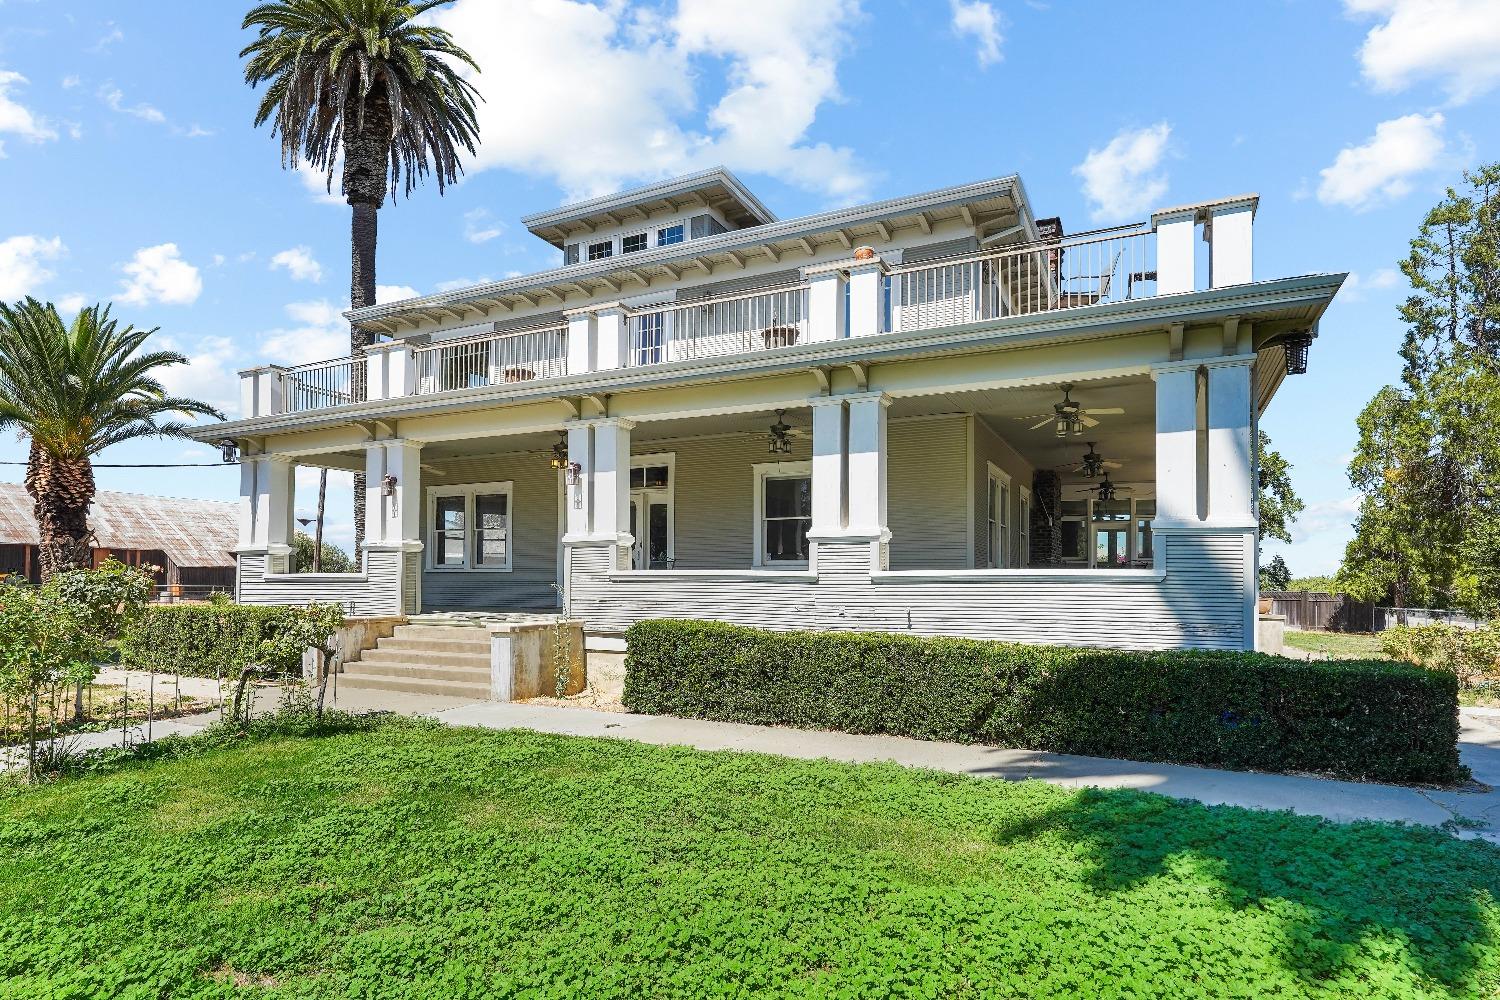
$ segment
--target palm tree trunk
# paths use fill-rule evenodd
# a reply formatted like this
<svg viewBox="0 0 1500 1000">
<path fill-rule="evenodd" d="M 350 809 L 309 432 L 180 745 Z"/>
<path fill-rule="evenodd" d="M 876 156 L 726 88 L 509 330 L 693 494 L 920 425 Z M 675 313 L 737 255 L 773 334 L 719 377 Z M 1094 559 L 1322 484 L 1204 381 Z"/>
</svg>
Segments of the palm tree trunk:
<svg viewBox="0 0 1500 1000">
<path fill-rule="evenodd" d="M 88 528 L 87 517 L 95 492 L 95 483 L 89 459 L 58 459 L 32 443 L 24 483 L 34 503 L 34 515 L 38 523 L 40 575 L 43 584 L 57 573 L 74 568 L 88 568 L 92 563 L 92 536 Z"/>
<path fill-rule="evenodd" d="M 327 479 L 327 468 L 321 468 L 319 478 L 319 488 L 315 524 L 315 531 L 313 555 L 313 572 L 318 573 L 322 571 L 322 551 L 323 545 Z"/>
</svg>

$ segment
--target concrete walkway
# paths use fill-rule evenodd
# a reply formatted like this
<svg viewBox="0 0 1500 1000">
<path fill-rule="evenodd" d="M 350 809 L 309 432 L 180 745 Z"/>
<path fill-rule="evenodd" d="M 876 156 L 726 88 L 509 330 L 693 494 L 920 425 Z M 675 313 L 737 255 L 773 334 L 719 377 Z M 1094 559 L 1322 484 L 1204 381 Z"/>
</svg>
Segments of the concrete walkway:
<svg viewBox="0 0 1500 1000">
<path fill-rule="evenodd" d="M 523 729 L 566 735 L 628 739 L 656 745 L 767 753 L 794 758 L 860 762 L 886 761 L 914 767 L 1009 780 L 1038 779 L 1065 787 L 1131 788 L 1204 803 L 1288 811 L 1343 822 L 1374 820 L 1445 826 L 1460 836 L 1500 843 L 1500 790 L 1441 791 L 1298 776 L 1240 772 L 878 736 L 737 724 L 519 703 L 471 702 L 453 698 L 346 689 L 330 707 L 353 712 L 385 711 L 432 718 L 446 725 L 506 730 Z M 1460 753 L 1481 786 L 1500 786 L 1500 710 L 1464 709 L 1461 714 Z M 220 718 L 217 711 L 154 724 L 153 737 L 199 732 Z M 78 751 L 121 746 L 120 730 L 70 737 Z M 262 687 L 256 695 L 256 710 L 272 710 L 280 699 L 278 689 Z M 0 770 L 24 764 L 24 748 L 0 749 Z M 131 745 L 146 740 L 146 726 L 134 726 L 125 735 Z"/>
</svg>

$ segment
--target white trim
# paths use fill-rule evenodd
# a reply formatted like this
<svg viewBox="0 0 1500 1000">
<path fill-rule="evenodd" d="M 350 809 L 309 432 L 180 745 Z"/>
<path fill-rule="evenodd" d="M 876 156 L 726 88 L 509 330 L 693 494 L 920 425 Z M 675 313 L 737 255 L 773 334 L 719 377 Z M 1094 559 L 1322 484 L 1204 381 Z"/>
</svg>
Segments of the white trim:
<svg viewBox="0 0 1500 1000">
<path fill-rule="evenodd" d="M 812 477 L 812 463 L 808 461 L 787 462 L 761 463 L 752 465 L 753 507 L 752 531 L 753 535 L 753 566 L 757 568 L 765 566 L 810 567 L 810 561 L 767 561 L 764 555 L 764 489 L 766 479 Z M 809 539 L 810 548 L 813 542 Z"/>
<path fill-rule="evenodd" d="M 629 570 L 612 572 L 607 575 L 611 581 L 627 582 L 631 581 L 640 582 L 669 580 L 675 578 L 688 578 L 700 580 L 747 581 L 791 581 L 817 583 L 818 573 L 810 571 L 761 569 L 737 570 L 674 570 Z"/>
<path fill-rule="evenodd" d="M 1091 584 L 1106 583 L 1126 583 L 1143 584 L 1158 583 L 1166 579 L 1165 569 L 1133 569 L 1103 570 L 1081 567 L 1076 569 L 1030 569 L 928 570 L 877 571 L 871 574 L 872 581 L 877 583 L 944 582 L 961 582 L 980 583 L 1001 580 L 1034 580 L 1054 583 L 1068 581 Z"/>
<path fill-rule="evenodd" d="M 438 573 L 477 573 L 514 572 L 514 544 L 515 506 L 513 481 L 426 487 L 425 521 L 423 525 L 423 539 L 432 539 L 432 544 L 426 546 L 427 552 L 423 571 Z M 476 534 L 475 497 L 480 496 L 504 495 L 506 499 L 505 559 L 502 564 L 474 565 L 474 548 L 477 538 Z M 464 497 L 464 560 L 462 565 L 438 565 L 437 560 L 439 549 L 436 516 L 437 500 L 450 497 Z"/>
<path fill-rule="evenodd" d="M 634 504 L 637 493 L 645 494 L 654 492 L 667 494 L 667 558 L 669 563 L 675 563 L 675 510 L 676 458 L 675 452 L 632 455 L 630 462 L 630 470 L 663 465 L 667 467 L 667 487 L 645 487 L 637 488 L 628 485 L 629 502 Z M 634 539 L 644 538 L 642 553 L 649 556 L 650 534 L 649 523 L 636 526 L 640 529 L 631 534 Z"/>
<path fill-rule="evenodd" d="M 1032 505 L 1034 501 L 1032 490 L 1025 486 L 1018 486 L 1017 491 L 1018 504 L 1017 517 L 1017 548 L 1015 561 L 1018 568 L 1027 568 L 1030 564 L 1030 553 L 1031 539 L 1030 518 Z"/>
<path fill-rule="evenodd" d="M 1011 521 L 1009 508 L 1012 494 L 1012 477 L 994 463 L 987 461 L 986 529 L 987 533 L 987 568 L 994 569 L 1007 568 L 1012 553 L 1009 535 Z M 995 492 L 997 485 L 1003 489 L 1003 496 L 997 499 Z M 998 510 L 998 518 L 992 518 L 991 512 Z M 1000 551 L 996 554 L 997 540 Z"/>
</svg>

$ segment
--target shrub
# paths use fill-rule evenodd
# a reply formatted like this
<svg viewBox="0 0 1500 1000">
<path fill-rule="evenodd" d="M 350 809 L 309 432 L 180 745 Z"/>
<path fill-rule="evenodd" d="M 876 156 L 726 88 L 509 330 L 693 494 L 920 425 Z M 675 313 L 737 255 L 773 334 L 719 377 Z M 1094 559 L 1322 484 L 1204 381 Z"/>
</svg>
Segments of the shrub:
<svg viewBox="0 0 1500 1000">
<path fill-rule="evenodd" d="M 339 609 L 316 605 L 309 607 L 236 605 L 225 601 L 199 605 L 166 605 L 150 607 L 128 627 L 122 641 L 122 655 L 125 666 L 204 677 L 231 676 L 249 665 L 262 665 L 287 673 L 297 668 L 304 639 L 308 645 L 317 645 L 313 633 L 337 628 Z"/>
<path fill-rule="evenodd" d="M 1476 628 L 1465 628 L 1445 622 L 1416 627 L 1401 626 L 1388 629 L 1380 633 L 1382 648 L 1389 656 L 1424 667 L 1453 673 L 1464 688 L 1471 688 L 1485 680 L 1495 680 L 1500 673 L 1500 625 L 1492 623 Z"/>
<path fill-rule="evenodd" d="M 1300 661 L 1255 653 L 1192 651 L 1135 652 L 867 633 L 770 632 L 715 623 L 649 620 L 629 629 L 625 705 L 635 711 L 720 720 L 985 743 L 1049 751 L 1255 770 L 1320 772 L 1352 779 L 1445 784 L 1467 776 L 1458 756 L 1457 684 L 1454 676 L 1385 660 Z"/>
</svg>

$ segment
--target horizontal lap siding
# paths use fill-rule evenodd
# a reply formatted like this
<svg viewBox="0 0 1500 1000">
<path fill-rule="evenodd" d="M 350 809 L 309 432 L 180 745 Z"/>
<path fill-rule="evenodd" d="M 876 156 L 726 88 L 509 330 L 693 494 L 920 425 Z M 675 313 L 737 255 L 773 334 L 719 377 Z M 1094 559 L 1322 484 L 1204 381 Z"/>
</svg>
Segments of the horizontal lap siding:
<svg viewBox="0 0 1500 1000">
<path fill-rule="evenodd" d="M 558 473 L 550 468 L 548 456 L 532 454 L 510 454 L 423 462 L 423 539 L 430 544 L 427 501 L 427 488 L 510 481 L 512 485 L 511 543 L 513 547 L 512 572 L 423 571 L 421 605 L 428 611 L 463 610 L 547 609 L 556 607 L 558 523 Z"/>
<path fill-rule="evenodd" d="M 810 435 L 794 435 L 790 455 L 769 455 L 765 434 L 759 433 L 663 443 L 637 442 L 634 451 L 638 454 L 675 454 L 675 566 L 679 569 L 750 569 L 754 561 L 754 466 L 760 463 L 810 461 Z M 789 423 L 800 423 L 805 432 L 807 422 L 789 414 Z"/>
<path fill-rule="evenodd" d="M 891 421 L 888 426 L 888 526 L 891 532 L 890 568 L 894 570 L 937 569 L 962 569 L 970 566 L 968 476 L 968 418 L 962 414 L 937 418 Z"/>
<path fill-rule="evenodd" d="M 338 604 L 356 616 L 383 616 L 401 613 L 401 552 L 366 552 L 366 574 L 348 574 L 346 579 L 324 578 L 299 580 L 295 575 L 287 579 L 265 580 L 265 557 L 257 553 L 240 554 L 238 602 L 246 604 L 271 605 L 303 605 L 313 602 Z"/>
</svg>

